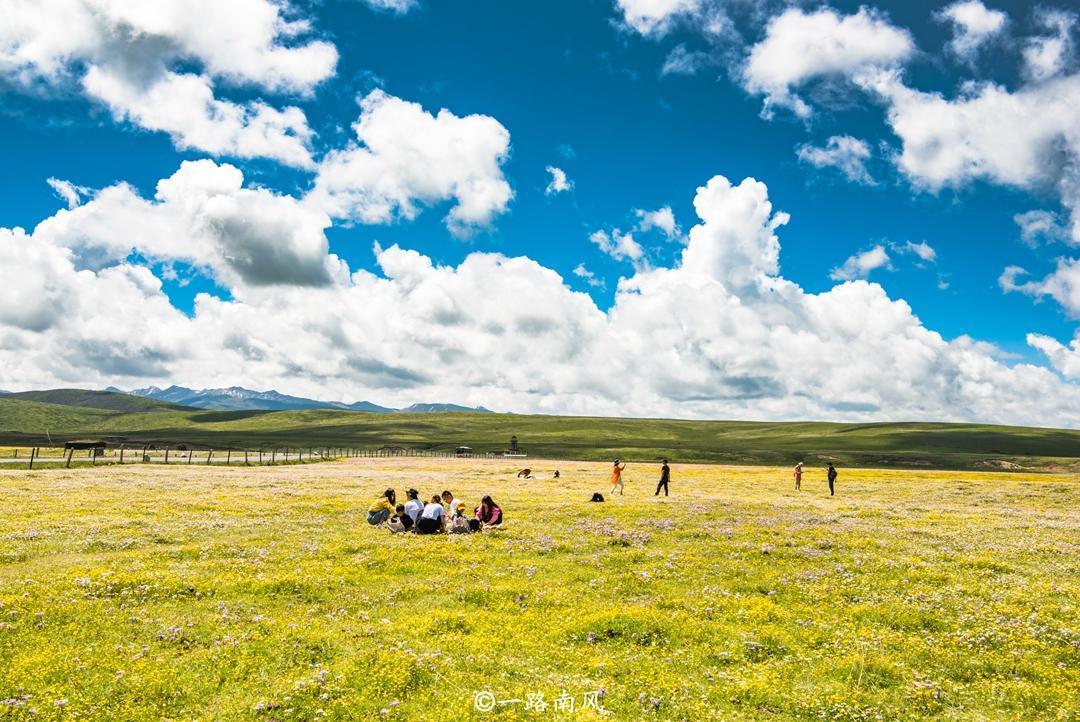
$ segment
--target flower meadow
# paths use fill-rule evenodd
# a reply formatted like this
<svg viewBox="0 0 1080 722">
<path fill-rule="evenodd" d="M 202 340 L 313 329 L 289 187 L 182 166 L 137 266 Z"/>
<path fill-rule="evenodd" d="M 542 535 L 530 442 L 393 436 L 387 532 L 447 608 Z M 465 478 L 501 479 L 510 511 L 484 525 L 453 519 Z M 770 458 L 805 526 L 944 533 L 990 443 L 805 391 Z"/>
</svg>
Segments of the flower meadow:
<svg viewBox="0 0 1080 722">
<path fill-rule="evenodd" d="M 672 465 L 671 497 L 653 497 L 658 464 L 628 460 L 625 496 L 609 497 L 608 464 L 528 460 L 537 479 L 519 479 L 508 461 L 390 458 L 262 468 L 132 466 L 38 471 L 0 471 L 0 720 L 541 720 L 919 720 L 1078 720 L 1080 710 L 1080 478 L 1062 475 L 841 469 L 837 497 L 829 498 L 822 470 L 809 468 L 797 493 L 785 468 Z M 365 523 L 367 507 L 385 487 L 420 489 L 422 497 L 449 488 L 472 509 L 486 493 L 500 502 L 508 519 L 502 530 L 459 536 L 394 535 Z M 608 497 L 604 503 L 587 502 L 594 490 Z"/>
</svg>

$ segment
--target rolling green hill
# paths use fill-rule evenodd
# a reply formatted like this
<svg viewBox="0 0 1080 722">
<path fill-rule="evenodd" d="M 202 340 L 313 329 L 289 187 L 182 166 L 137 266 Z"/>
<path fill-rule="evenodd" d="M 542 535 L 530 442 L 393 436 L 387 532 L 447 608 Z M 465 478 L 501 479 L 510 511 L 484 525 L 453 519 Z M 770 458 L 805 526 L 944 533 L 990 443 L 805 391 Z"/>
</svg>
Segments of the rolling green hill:
<svg viewBox="0 0 1080 722">
<path fill-rule="evenodd" d="M 813 422 L 694 421 L 453 413 L 393 415 L 332 410 L 221 412 L 153 406 L 145 410 L 126 411 L 47 403 L 8 396 L 0 397 L 0 443 L 26 445 L 77 438 L 103 438 L 131 444 L 152 443 L 186 444 L 219 449 L 322 446 L 374 449 L 387 444 L 425 450 L 450 451 L 461 444 L 482 452 L 504 450 L 514 434 L 531 457 L 601 460 L 619 456 L 633 460 L 653 460 L 665 456 L 681 462 L 713 462 L 737 464 L 789 464 L 801 459 L 813 467 L 832 461 L 845 465 L 922 468 L 1005 468 L 1080 469 L 1080 431 L 970 424 L 926 423 L 853 424 Z"/>
<path fill-rule="evenodd" d="M 124 412 L 136 412 L 167 409 L 182 410 L 190 408 L 182 405 L 117 392 L 76 389 L 53 389 L 51 390 L 19 392 L 6 394 L 4 398 L 11 399 Z"/>
</svg>

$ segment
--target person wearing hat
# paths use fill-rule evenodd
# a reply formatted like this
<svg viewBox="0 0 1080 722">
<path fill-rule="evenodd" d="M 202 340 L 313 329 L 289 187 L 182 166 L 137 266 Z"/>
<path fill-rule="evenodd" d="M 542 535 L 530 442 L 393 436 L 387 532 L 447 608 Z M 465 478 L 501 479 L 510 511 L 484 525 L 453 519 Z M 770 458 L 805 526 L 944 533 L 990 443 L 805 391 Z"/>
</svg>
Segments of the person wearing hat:
<svg viewBox="0 0 1080 722">
<path fill-rule="evenodd" d="M 793 472 L 794 481 L 795 485 L 795 490 L 801 490 L 801 482 L 803 471 L 803 466 L 802 462 L 798 462 L 795 466 Z"/>
<path fill-rule="evenodd" d="M 670 479 L 670 471 L 668 459 L 663 459 L 660 478 L 658 482 L 654 496 L 658 496 L 662 486 L 666 497 L 668 496 L 668 486 Z"/>
<path fill-rule="evenodd" d="M 612 484 L 609 494 L 613 494 L 618 487 L 620 495 L 623 495 L 624 486 L 621 476 L 622 471 L 626 468 L 626 463 L 621 463 L 621 459 L 617 458 L 614 461 L 611 478 Z"/>
</svg>

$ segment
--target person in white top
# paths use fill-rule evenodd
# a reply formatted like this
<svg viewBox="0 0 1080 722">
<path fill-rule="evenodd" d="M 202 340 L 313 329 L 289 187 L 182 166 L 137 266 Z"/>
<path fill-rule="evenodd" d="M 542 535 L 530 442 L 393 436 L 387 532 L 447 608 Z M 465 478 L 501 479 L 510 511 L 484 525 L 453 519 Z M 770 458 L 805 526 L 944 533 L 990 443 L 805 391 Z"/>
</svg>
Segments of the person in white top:
<svg viewBox="0 0 1080 722">
<path fill-rule="evenodd" d="M 445 524 L 446 516 L 445 511 L 441 503 L 440 497 L 437 495 L 432 497 L 432 501 L 425 506 L 414 528 L 418 534 L 434 534 L 443 532 Z"/>
<path fill-rule="evenodd" d="M 453 493 L 448 490 L 444 490 L 441 495 L 443 503 L 447 505 L 447 513 L 452 516 L 456 510 L 460 502 L 454 497 Z"/>
<path fill-rule="evenodd" d="M 418 499 L 418 490 L 411 488 L 407 492 L 407 501 L 405 505 L 405 513 L 408 514 L 415 524 L 418 520 L 425 507 L 424 503 Z"/>
</svg>

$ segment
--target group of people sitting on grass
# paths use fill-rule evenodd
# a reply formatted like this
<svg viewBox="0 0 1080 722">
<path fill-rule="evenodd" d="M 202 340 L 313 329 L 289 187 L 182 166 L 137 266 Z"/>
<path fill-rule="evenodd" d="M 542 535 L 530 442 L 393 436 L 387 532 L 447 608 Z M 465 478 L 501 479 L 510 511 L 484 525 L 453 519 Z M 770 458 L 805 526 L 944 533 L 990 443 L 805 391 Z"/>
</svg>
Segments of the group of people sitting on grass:
<svg viewBox="0 0 1080 722">
<path fill-rule="evenodd" d="M 503 514 L 500 506 L 489 496 L 483 496 L 480 506 L 474 507 L 473 517 L 466 516 L 465 503 L 457 500 L 450 490 L 443 491 L 441 495 L 434 495 L 428 503 L 421 502 L 418 490 L 410 488 L 407 492 L 406 504 L 397 504 L 395 489 L 387 489 L 369 508 L 367 522 L 373 526 L 385 525 L 394 533 L 414 532 L 420 534 L 432 534 L 445 533 L 456 534 L 478 532 L 484 529 L 499 528 L 503 521 Z"/>
</svg>

